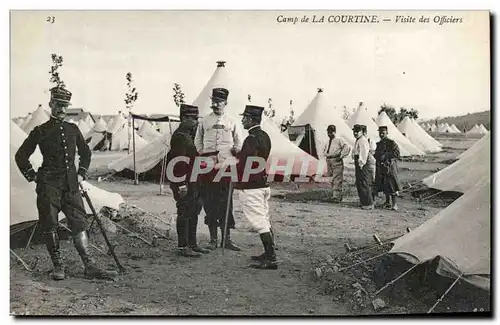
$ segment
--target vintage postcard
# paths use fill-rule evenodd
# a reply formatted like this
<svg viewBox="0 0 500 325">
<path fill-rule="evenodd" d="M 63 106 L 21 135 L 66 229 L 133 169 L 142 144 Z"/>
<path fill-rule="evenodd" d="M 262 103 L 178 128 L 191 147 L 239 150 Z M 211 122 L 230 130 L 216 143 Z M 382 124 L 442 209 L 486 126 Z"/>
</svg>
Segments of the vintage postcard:
<svg viewBox="0 0 500 325">
<path fill-rule="evenodd" d="M 491 316 L 491 209 L 490 180 L 491 14 L 487 11 L 278 11 L 164 10 L 110 11 L 14 10 L 10 12 L 10 257 L 10 312 L 12 316 L 105 315 L 206 316 L 336 316 L 441 314 Z"/>
</svg>

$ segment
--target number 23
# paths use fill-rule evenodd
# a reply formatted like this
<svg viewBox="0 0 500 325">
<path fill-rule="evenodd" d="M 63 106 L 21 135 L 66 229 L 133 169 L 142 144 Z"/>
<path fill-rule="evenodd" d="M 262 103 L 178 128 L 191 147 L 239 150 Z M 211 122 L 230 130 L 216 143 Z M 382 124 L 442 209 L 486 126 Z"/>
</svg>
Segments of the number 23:
<svg viewBox="0 0 500 325">
<path fill-rule="evenodd" d="M 53 24 L 55 21 L 55 16 L 47 16 L 46 21 Z"/>
</svg>

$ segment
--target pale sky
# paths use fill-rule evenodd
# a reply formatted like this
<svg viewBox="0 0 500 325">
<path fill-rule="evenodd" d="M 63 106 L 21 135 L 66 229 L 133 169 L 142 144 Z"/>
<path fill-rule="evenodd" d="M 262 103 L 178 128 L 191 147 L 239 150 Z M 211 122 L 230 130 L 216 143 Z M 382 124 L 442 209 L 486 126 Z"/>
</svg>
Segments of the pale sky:
<svg viewBox="0 0 500 325">
<path fill-rule="evenodd" d="M 462 17 L 464 23 L 439 25 L 432 22 L 435 12 L 407 12 L 418 18 L 423 14 L 431 17 L 431 24 L 401 24 L 382 22 L 378 24 L 279 24 L 276 18 L 280 13 L 289 16 L 345 14 L 350 12 L 232 11 L 114 11 L 32 12 L 11 12 L 11 117 L 22 116 L 35 110 L 40 103 L 47 108 L 51 53 L 62 55 L 65 61 L 59 73 L 73 94 L 73 106 L 98 114 L 114 114 L 124 109 L 125 73 L 131 72 L 139 93 L 134 113 L 173 113 L 177 111 L 172 99 L 173 82 L 180 82 L 189 103 L 194 100 L 214 71 L 218 60 L 227 61 L 226 67 L 235 84 L 230 96 L 246 97 L 249 92 L 256 103 L 267 104 L 267 98 L 271 97 L 279 116 L 288 114 L 289 100 L 293 100 L 296 114 L 300 114 L 315 95 L 317 87 L 322 87 L 333 105 L 340 109 L 344 104 L 353 109 L 362 100 L 374 115 L 382 103 L 418 109 L 422 118 L 465 114 L 490 109 L 490 71 L 489 12 L 439 12 L 439 15 Z M 395 19 L 397 12 L 362 12 Z M 54 24 L 46 23 L 46 16 L 55 16 Z"/>
</svg>

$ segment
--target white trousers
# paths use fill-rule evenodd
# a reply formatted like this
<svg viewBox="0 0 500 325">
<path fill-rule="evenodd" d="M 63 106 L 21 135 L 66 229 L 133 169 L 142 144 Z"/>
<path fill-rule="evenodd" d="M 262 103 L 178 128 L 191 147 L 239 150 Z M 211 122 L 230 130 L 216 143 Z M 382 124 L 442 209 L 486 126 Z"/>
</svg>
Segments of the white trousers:
<svg viewBox="0 0 500 325">
<path fill-rule="evenodd" d="M 243 213 L 246 218 L 257 232 L 260 234 L 265 233 L 270 231 L 269 206 L 268 202 L 271 195 L 271 191 L 269 187 L 265 188 L 239 190 L 239 199 Z"/>
</svg>

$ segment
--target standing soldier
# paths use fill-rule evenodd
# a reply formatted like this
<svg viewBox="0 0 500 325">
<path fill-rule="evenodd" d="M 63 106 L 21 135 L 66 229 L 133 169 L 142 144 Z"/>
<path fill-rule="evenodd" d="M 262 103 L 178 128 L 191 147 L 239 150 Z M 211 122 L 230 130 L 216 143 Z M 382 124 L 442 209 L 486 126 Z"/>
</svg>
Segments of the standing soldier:
<svg viewBox="0 0 500 325">
<path fill-rule="evenodd" d="M 46 245 L 54 267 L 52 278 L 56 280 L 62 280 L 66 277 L 60 254 L 60 244 L 57 230 L 59 214 L 61 210 L 66 217 L 72 234 L 74 244 L 83 262 L 85 269 L 85 275 L 91 278 L 105 278 L 118 275 L 115 271 L 107 271 L 99 269 L 90 254 L 87 234 L 88 224 L 83 201 L 79 188 L 79 183 L 86 179 L 87 170 L 91 160 L 91 152 L 76 124 L 65 122 L 66 111 L 72 95 L 68 90 L 54 86 L 51 90 L 51 99 L 49 103 L 51 110 L 51 117 L 47 122 L 34 128 L 20 147 L 16 153 L 15 158 L 17 166 L 28 181 L 36 183 L 37 203 L 40 224 Z M 38 145 L 44 159 L 41 166 L 35 173 L 29 159 Z M 76 149 L 80 158 L 78 172 L 75 166 L 75 159 Z"/>
<path fill-rule="evenodd" d="M 239 199 L 242 206 L 243 213 L 248 220 L 259 234 L 265 250 L 264 254 L 257 256 L 252 256 L 251 259 L 261 262 L 250 266 L 259 269 L 277 269 L 274 239 L 272 235 L 269 214 L 269 206 L 268 201 L 271 195 L 270 187 L 267 179 L 266 166 L 266 162 L 269 156 L 271 149 L 271 140 L 267 133 L 261 129 L 260 124 L 264 107 L 247 105 L 243 114 L 242 122 L 244 127 L 249 133 L 248 137 L 244 140 L 241 151 L 236 155 L 239 160 L 237 166 L 239 180 L 234 187 L 239 191 Z"/>
<path fill-rule="evenodd" d="M 197 106 L 181 104 L 180 109 L 180 116 L 181 122 L 179 126 L 173 134 L 170 143 L 170 150 L 166 157 L 169 164 L 176 157 L 188 158 L 189 162 L 183 161 L 179 161 L 173 162 L 173 170 L 168 172 L 167 175 L 176 202 L 177 210 L 177 219 L 176 224 L 178 239 L 178 248 L 181 256 L 190 257 L 199 257 L 204 253 L 209 253 L 210 251 L 202 248 L 197 245 L 197 231 L 198 217 L 202 207 L 199 196 L 198 184 L 195 180 L 191 182 L 191 174 L 193 169 L 193 165 L 198 154 L 193 141 L 198 123 L 198 119 L 199 111 Z M 183 178 L 183 181 L 178 181 L 174 178 Z"/>
<path fill-rule="evenodd" d="M 353 157 L 355 165 L 355 181 L 361 205 L 362 208 L 366 210 L 372 210 L 374 206 L 373 203 L 372 191 L 373 181 L 373 172 L 374 174 L 373 165 L 374 158 L 370 153 L 370 147 L 367 139 L 363 135 L 361 125 L 357 124 L 353 126 L 353 133 L 356 140 L 353 152 Z"/>
<path fill-rule="evenodd" d="M 351 150 L 351 149 L 347 142 L 341 138 L 336 137 L 336 125 L 329 125 L 327 128 L 327 133 L 329 138 L 328 145 L 326 145 L 323 152 L 326 159 L 327 164 L 328 176 L 332 177 L 333 201 L 335 203 L 341 203 L 343 196 L 343 184 L 344 162 L 344 158 L 348 156 Z"/>
<path fill-rule="evenodd" d="M 241 149 L 241 142 L 242 136 L 238 121 L 224 112 L 227 102 L 229 91 L 224 88 L 213 88 L 211 98 L 213 112 L 203 118 L 201 122 L 198 126 L 195 138 L 195 145 L 199 154 L 210 157 L 214 160 L 214 166 L 222 166 L 227 158 L 233 158 L 234 154 Z M 232 191 L 229 181 L 224 181 L 214 182 L 213 179 L 219 170 L 215 169 L 208 177 L 204 177 L 203 185 L 203 206 L 206 213 L 205 222 L 209 228 L 210 236 L 210 242 L 207 248 L 213 250 L 217 248 L 217 228 L 220 227 L 222 236 L 220 248 L 226 235 L 225 248 L 237 251 L 241 250 L 231 241 L 230 234 L 230 229 L 235 227 L 235 223 L 233 213 L 233 204 Z M 224 235 L 224 225 L 227 205 L 229 205 L 229 210 L 227 231 Z"/>
<path fill-rule="evenodd" d="M 385 207 L 396 211 L 398 208 L 396 204 L 396 195 L 400 188 L 398 175 L 397 160 L 400 159 L 400 153 L 399 148 L 396 142 L 388 137 L 388 130 L 387 126 L 379 126 L 379 135 L 381 140 L 377 144 L 375 153 L 376 165 L 376 184 L 377 192 L 383 191 L 386 197 Z M 390 200 L 392 197 L 392 205 Z"/>
<path fill-rule="evenodd" d="M 369 144 L 370 150 L 370 154 L 373 156 L 375 152 L 376 148 L 376 142 L 372 139 L 368 137 L 367 130 L 367 126 L 365 125 L 361 125 L 363 135 L 367 140 Z M 378 195 L 378 191 L 376 190 L 375 181 L 375 172 L 374 172 L 373 173 L 373 180 L 372 195 L 374 203 L 375 203 L 376 198 Z M 373 171 L 375 171 L 376 167 L 374 158 L 373 160 L 370 159 L 368 163 L 372 164 L 371 165 L 370 167 Z"/>
</svg>

